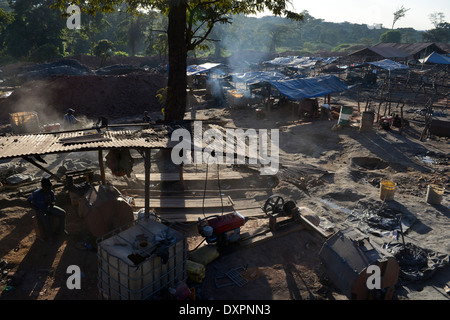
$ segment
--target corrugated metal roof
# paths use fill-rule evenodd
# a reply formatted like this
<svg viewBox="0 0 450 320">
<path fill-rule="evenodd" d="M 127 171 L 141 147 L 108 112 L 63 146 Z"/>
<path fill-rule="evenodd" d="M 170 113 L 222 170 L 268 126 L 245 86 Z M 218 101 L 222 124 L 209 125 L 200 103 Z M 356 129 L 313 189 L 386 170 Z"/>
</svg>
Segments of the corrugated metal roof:
<svg viewBox="0 0 450 320">
<path fill-rule="evenodd" d="M 118 131 L 107 131 L 101 134 L 89 132 L 88 133 L 80 131 L 76 132 L 57 133 L 47 134 L 29 134 L 0 137 L 0 159 L 56 153 L 118 148 L 169 148 L 174 145 L 167 132 L 159 132 L 152 129 L 135 131 L 128 130 Z"/>
<path fill-rule="evenodd" d="M 409 54 L 405 53 L 405 52 L 395 48 L 391 47 L 368 47 L 363 49 L 362 49 L 352 53 L 348 55 L 351 56 L 358 56 L 371 55 L 375 54 L 385 58 L 405 58 L 409 56 Z"/>
<path fill-rule="evenodd" d="M 422 51 L 423 50 L 428 49 L 429 53 L 435 51 L 441 54 L 445 53 L 445 49 L 440 47 L 440 45 L 435 43 L 427 42 L 419 42 L 415 43 L 379 43 L 374 46 L 375 47 L 390 47 L 398 49 L 410 55 L 414 55 Z"/>
</svg>

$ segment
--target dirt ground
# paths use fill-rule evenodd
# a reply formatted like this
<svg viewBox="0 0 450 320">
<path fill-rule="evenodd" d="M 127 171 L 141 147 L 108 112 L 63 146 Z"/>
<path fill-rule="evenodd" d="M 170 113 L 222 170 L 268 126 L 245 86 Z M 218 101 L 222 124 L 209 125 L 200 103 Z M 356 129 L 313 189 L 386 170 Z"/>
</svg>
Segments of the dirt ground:
<svg viewBox="0 0 450 320">
<path fill-rule="evenodd" d="M 432 205 L 426 202 L 426 187 L 433 182 L 450 188 L 449 161 L 450 148 L 448 138 L 432 138 L 420 142 L 421 124 L 413 121 L 401 135 L 397 128 L 385 130 L 375 126 L 365 133 L 353 127 L 332 130 L 337 120 L 295 121 L 287 110 L 275 110 L 264 119 L 257 119 L 253 109 L 210 108 L 200 93 L 189 114 L 194 117 L 217 117 L 229 125 L 244 128 L 277 128 L 280 132 L 280 170 L 276 176 L 261 176 L 250 167 L 240 165 L 230 168 L 241 172 L 246 179 L 223 186 L 225 192 L 232 197 L 253 198 L 262 206 L 270 195 L 275 194 L 309 208 L 329 224 L 324 227 L 335 231 L 354 225 L 349 212 L 362 206 L 381 206 L 379 183 L 382 178 L 396 182 L 395 199 L 383 205 L 415 218 L 414 223 L 404 232 L 405 241 L 444 255 L 450 254 L 449 232 L 450 228 L 450 204 L 447 190 L 440 205 Z M 95 244 L 95 240 L 71 203 L 68 193 L 63 184 L 56 184 L 57 204 L 66 210 L 68 235 L 52 246 L 36 238 L 26 197 L 37 187 L 38 183 L 14 188 L 7 188 L 0 192 L 0 257 L 2 261 L 1 300 L 94 300 L 98 298 L 97 281 L 97 258 L 95 250 L 85 250 L 80 244 L 84 243 Z M 199 284 L 192 284 L 199 300 L 344 300 L 348 299 L 328 278 L 319 259 L 319 251 L 325 241 L 311 231 L 284 229 L 274 236 L 254 243 L 235 244 L 206 266 L 206 278 Z M 445 290 L 450 284 L 450 266 L 446 265 L 436 270 L 429 279 L 411 282 L 399 281 L 395 291 L 395 300 L 448 300 L 450 296 Z M 94 168 L 97 154 L 74 154 L 44 156 L 50 170 L 57 170 L 64 162 L 90 158 Z M 250 218 L 241 229 L 242 237 L 268 232 L 268 217 Z M 217 279 L 228 271 L 239 267 L 247 284 L 241 287 L 234 284 L 222 286 L 216 284 Z M 81 289 L 68 290 L 66 283 L 68 276 L 67 267 L 71 265 L 78 265 L 82 272 Z M 107 180 L 113 184 L 126 185 L 133 180 L 133 174 L 143 173 L 143 161 L 138 154 L 133 154 L 136 160 L 131 178 L 116 178 L 107 172 Z M 38 179 L 44 172 L 20 159 L 14 159 L 7 163 Z M 354 124 L 360 119 L 354 97 L 341 95 L 332 98 L 332 105 L 354 106 Z M 193 249 L 203 240 L 192 224 L 183 224 L 188 233 L 189 249 Z M 386 236 L 367 234 L 373 242 L 381 245 L 393 239 Z M 152 155 L 152 170 L 158 170 L 158 153 Z M 296 175 L 286 168 L 300 168 Z M 187 189 L 198 189 L 199 185 L 186 185 Z M 198 168 L 186 167 L 187 172 Z M 177 182 L 171 187 L 179 188 Z"/>
</svg>

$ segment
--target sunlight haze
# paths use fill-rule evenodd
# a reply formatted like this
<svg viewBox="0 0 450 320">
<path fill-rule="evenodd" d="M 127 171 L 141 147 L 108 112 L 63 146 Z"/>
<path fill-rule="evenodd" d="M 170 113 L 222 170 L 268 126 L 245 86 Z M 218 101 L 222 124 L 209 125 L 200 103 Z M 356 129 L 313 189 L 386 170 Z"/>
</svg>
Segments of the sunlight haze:
<svg viewBox="0 0 450 320">
<path fill-rule="evenodd" d="M 430 0 L 426 1 L 418 0 L 395 1 L 382 0 L 372 1 L 349 0 L 339 1 L 331 0 L 311 1 L 291 0 L 294 12 L 301 13 L 304 9 L 308 11 L 310 15 L 317 19 L 322 19 L 327 22 L 346 22 L 369 25 L 380 24 L 385 28 L 391 28 L 393 21 L 393 13 L 402 7 L 409 9 L 404 16 L 395 23 L 394 28 L 406 28 L 410 27 L 419 30 L 428 30 L 434 28 L 430 20 L 429 15 L 435 12 L 441 12 L 444 14 L 446 23 L 450 20 L 450 0 Z"/>
</svg>

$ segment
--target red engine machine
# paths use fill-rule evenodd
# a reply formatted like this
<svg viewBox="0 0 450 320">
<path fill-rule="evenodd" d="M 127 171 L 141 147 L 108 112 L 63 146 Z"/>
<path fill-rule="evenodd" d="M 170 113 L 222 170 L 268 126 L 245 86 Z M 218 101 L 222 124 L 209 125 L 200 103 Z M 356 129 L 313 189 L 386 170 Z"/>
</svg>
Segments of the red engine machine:
<svg viewBox="0 0 450 320">
<path fill-rule="evenodd" d="M 204 237 L 208 243 L 216 243 L 220 245 L 225 245 L 230 243 L 235 242 L 240 239 L 240 227 L 244 225 L 246 220 L 239 212 L 235 211 L 235 212 L 219 216 L 217 215 L 211 216 L 204 219 L 199 219 L 198 224 L 198 230 L 200 234 Z"/>
</svg>

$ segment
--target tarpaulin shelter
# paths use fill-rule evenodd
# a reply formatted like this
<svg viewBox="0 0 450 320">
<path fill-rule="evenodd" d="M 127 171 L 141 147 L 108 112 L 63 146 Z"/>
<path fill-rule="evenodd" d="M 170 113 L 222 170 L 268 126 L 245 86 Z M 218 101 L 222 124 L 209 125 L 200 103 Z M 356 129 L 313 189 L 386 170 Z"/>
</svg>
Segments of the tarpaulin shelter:
<svg viewBox="0 0 450 320">
<path fill-rule="evenodd" d="M 419 59 L 419 62 L 424 63 L 442 64 L 449 65 L 450 63 L 450 57 L 443 55 L 440 54 L 436 52 L 434 52 L 430 54 L 430 55 L 423 59 Z"/>
<path fill-rule="evenodd" d="M 299 78 L 279 80 L 273 80 L 267 81 L 283 95 L 293 100 L 301 100 L 309 98 L 313 98 L 327 95 L 332 93 L 341 92 L 351 89 L 354 86 L 348 86 L 342 82 L 341 82 L 339 78 L 333 75 L 327 75 L 323 76 L 304 78 Z"/>
<path fill-rule="evenodd" d="M 253 72 L 241 73 L 232 74 L 232 77 L 233 81 L 237 82 L 241 82 L 251 85 L 249 84 L 264 82 L 268 82 L 278 80 L 286 79 L 288 77 L 283 74 L 276 71 L 257 71 Z"/>
<path fill-rule="evenodd" d="M 390 71 L 397 70 L 405 70 L 410 68 L 406 65 L 389 59 L 384 59 L 379 61 L 373 62 L 369 62 L 366 64 L 372 65 L 376 67 Z"/>
<path fill-rule="evenodd" d="M 292 100 L 300 100 L 318 97 L 337 92 L 342 92 L 351 89 L 352 87 L 345 84 L 337 77 L 333 75 L 328 75 L 316 77 L 303 77 L 301 76 L 289 77 L 277 72 L 249 72 L 251 73 L 237 74 L 233 75 L 234 81 L 241 81 L 247 84 L 267 83 L 275 88 L 283 95 Z"/>
<path fill-rule="evenodd" d="M 217 67 L 221 65 L 221 63 L 203 63 L 205 64 L 197 65 L 191 65 L 187 67 L 187 76 L 190 76 L 206 72 Z"/>
<path fill-rule="evenodd" d="M 312 57 L 290 56 L 284 57 L 278 57 L 274 59 L 264 62 L 264 64 L 268 64 L 277 66 L 290 67 L 288 68 L 302 69 L 310 67 L 314 67 L 318 63 L 328 64 L 332 62 L 338 58 L 334 57 L 328 58 Z"/>
</svg>

